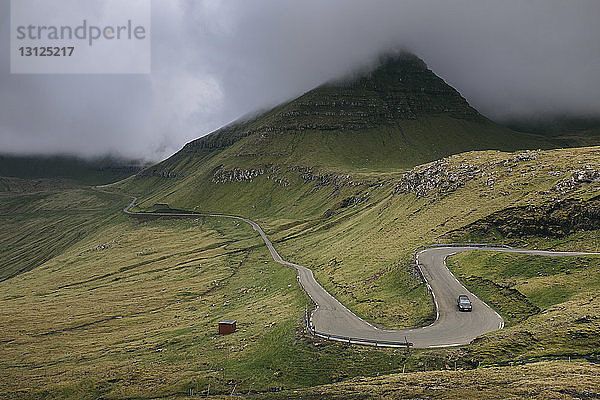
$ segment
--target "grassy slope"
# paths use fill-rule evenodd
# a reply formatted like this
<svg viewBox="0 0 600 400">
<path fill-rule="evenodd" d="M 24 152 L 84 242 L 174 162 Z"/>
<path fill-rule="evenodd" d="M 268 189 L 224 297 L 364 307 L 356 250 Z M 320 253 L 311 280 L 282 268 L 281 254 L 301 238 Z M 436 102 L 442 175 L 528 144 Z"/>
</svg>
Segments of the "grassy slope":
<svg viewBox="0 0 600 400">
<path fill-rule="evenodd" d="M 488 252 L 468 252 L 450 258 L 449 266 L 456 275 L 474 283 L 472 287 L 476 294 L 483 294 L 483 298 L 503 313 L 508 320 L 526 318 L 533 314 L 528 313 L 520 315 L 512 310 L 520 310 L 519 304 L 524 300 L 518 294 L 522 294 L 529 303 L 540 310 L 545 310 L 552 306 L 568 301 L 581 292 L 590 294 L 596 292 L 600 289 L 600 258 L 576 257 L 540 257 Z M 480 291 L 482 285 L 476 285 L 477 279 L 468 279 L 480 277 L 493 282 L 485 293 Z M 502 289 L 512 289 L 516 291 L 512 297 Z"/>
<path fill-rule="evenodd" d="M 431 318 L 431 304 L 424 288 L 410 272 L 410 254 L 412 249 L 444 237 L 448 233 L 504 208 L 520 205 L 542 205 L 564 196 L 551 189 L 555 184 L 571 176 L 571 171 L 589 165 L 600 170 L 597 148 L 544 151 L 526 161 L 519 161 L 517 155 L 497 152 L 478 152 L 462 154 L 449 159 L 447 164 L 457 166 L 475 166 L 480 169 L 474 178 L 453 192 L 422 198 L 411 195 L 391 194 L 390 181 L 379 187 L 363 188 L 363 196 L 368 192 L 368 200 L 358 205 L 338 209 L 331 215 L 306 221 L 270 220 L 262 219 L 280 251 L 288 259 L 313 268 L 317 279 L 339 299 L 364 318 L 391 327 L 408 327 L 421 325 Z M 536 349 L 524 354 L 520 345 L 513 348 L 505 340 L 509 338 L 508 333 L 498 346 L 483 343 L 471 356 L 479 362 L 486 363 L 509 359 L 517 355 L 513 350 L 518 349 L 524 357 L 565 353 L 565 349 L 555 352 L 550 346 L 546 350 Z M 534 237 L 524 242 L 518 237 L 519 244 L 563 249 L 596 250 L 598 233 L 592 230 L 552 240 Z M 597 195 L 599 183 L 583 184 L 567 193 L 567 197 L 587 199 Z M 588 354 L 593 341 L 574 341 L 566 353 L 577 354 Z M 574 320 L 559 309 L 552 311 L 565 328 Z M 546 337 L 549 328 L 540 319 L 531 323 L 545 332 Z M 585 309 L 576 301 L 567 307 L 571 311 Z M 333 198 L 338 192 L 334 188 L 323 187 L 318 190 L 329 190 Z M 245 183 L 250 189 L 254 183 Z"/>
<path fill-rule="evenodd" d="M 598 167 L 597 148 L 541 152 L 535 160 L 504 163 L 515 155 L 496 152 L 465 153 L 448 159 L 450 165 L 474 165 L 481 169 L 477 176 L 456 191 L 435 199 L 417 197 L 413 194 L 392 195 L 393 184 L 398 180 L 387 174 L 381 181 L 382 185 L 343 186 L 306 184 L 295 192 L 287 188 L 276 189 L 262 202 L 253 203 L 253 196 L 271 182 L 262 175 L 251 182 L 238 182 L 219 185 L 221 196 L 207 203 L 215 204 L 209 211 L 220 211 L 217 204 L 232 212 L 261 220 L 275 240 L 282 241 L 278 246 L 284 256 L 291 260 L 313 268 L 317 279 L 329 290 L 364 318 L 392 327 L 408 327 L 420 325 L 431 317 L 431 305 L 423 287 L 410 272 L 410 251 L 421 245 L 433 242 L 447 232 L 457 229 L 491 213 L 514 205 L 543 204 L 559 195 L 550 190 L 557 182 L 570 176 L 570 171 L 589 164 Z M 595 195 L 597 185 L 587 185 L 569 195 L 586 198 Z M 366 199 L 362 203 L 345 207 L 340 205 L 350 196 Z M 592 248 L 592 242 L 583 241 L 574 245 L 568 243 L 563 247 Z M 205 210 L 205 202 L 194 203 L 190 198 L 190 209 Z M 264 211 L 270 207 L 274 214 L 269 219 Z M 236 198 L 235 202 L 223 203 L 226 198 Z M 285 200 L 279 201 L 278 194 Z M 489 185 L 490 177 L 494 183 Z"/>
<path fill-rule="evenodd" d="M 295 283 L 293 271 L 272 263 L 251 229 L 226 221 L 189 221 L 138 223 L 118 216 L 111 227 L 100 230 L 35 269 L 0 284 L 3 294 L 1 312 L 3 356 L 0 361 L 6 374 L 1 386 L 5 397 L 147 397 L 151 395 L 174 395 L 206 390 L 210 379 L 213 390 L 228 394 L 237 384 L 239 390 L 310 386 L 356 376 L 399 371 L 406 362 L 407 370 L 438 369 L 453 361 L 463 367 L 544 356 L 593 355 L 598 346 L 596 334 L 600 303 L 578 289 L 573 295 L 521 323 L 491 335 L 467 348 L 410 353 L 364 349 L 331 344 L 317 346 L 296 336 L 307 300 Z M 361 316 L 391 326 L 413 326 L 426 321 L 432 308 L 422 284 L 409 272 L 410 250 L 510 205 L 538 204 L 557 196 L 552 191 L 545 193 L 557 182 L 570 175 L 570 170 L 589 163 L 599 170 L 597 148 L 541 152 L 535 159 L 504 165 L 515 155 L 496 152 L 465 153 L 447 160 L 449 165 L 476 164 L 496 179 L 492 188 L 480 175 L 455 191 L 434 198 L 392 193 L 396 179 L 387 174 L 378 185 L 347 186 L 337 189 L 328 184 L 307 192 L 301 203 L 308 210 L 313 198 L 330 207 L 332 213 L 306 218 L 261 218 L 284 258 L 315 268 L 317 279 Z M 529 243 L 562 248 L 596 249 L 597 231 L 588 231 L 550 241 L 532 237 Z M 236 318 L 240 323 L 240 334 L 213 339 L 215 324 L 221 318 Z M 570 193 L 569 197 L 590 198 L 598 192 L 598 183 L 585 183 Z M 62 192 L 60 201 L 49 200 L 49 204 L 65 204 L 82 198 L 77 189 Z M 339 203 L 348 193 L 360 191 L 366 200 L 343 208 Z M 115 213 L 128 201 L 112 199 Z M 243 182 L 231 186 L 252 188 L 253 183 Z"/>
<path fill-rule="evenodd" d="M 332 201 L 328 191 L 316 190 L 324 174 L 333 174 L 333 178 L 348 174 L 353 181 L 393 174 L 442 157 L 472 150 L 496 149 L 507 151 L 528 148 L 549 148 L 551 144 L 546 137 L 517 133 L 488 120 L 471 107 L 461 95 L 432 72 L 416 57 L 405 54 L 383 60 L 379 67 L 350 81 L 325 84 L 258 116 L 236 123 L 189 143 L 177 154 L 118 185 L 124 190 L 139 195 L 141 208 L 150 207 L 155 203 L 167 203 L 176 208 L 198 208 L 208 211 L 234 212 L 261 217 L 305 218 L 319 216 Z M 248 178 L 253 184 L 237 178 L 233 183 L 212 183 L 213 179 L 234 170 L 242 171 L 265 170 L 263 175 Z"/>
<path fill-rule="evenodd" d="M 73 180 L 83 184 L 93 185 L 111 183 L 124 179 L 139 171 L 142 167 L 142 163 L 137 161 L 129 161 L 107 158 L 88 160 L 67 156 L 27 156 L 5 155 L 0 154 L 0 177 L 9 177 L 27 179 L 53 179 L 60 178 Z"/>
<path fill-rule="evenodd" d="M 539 204 L 549 200 L 555 193 L 543 194 L 558 181 L 569 175 L 570 168 L 580 168 L 579 160 L 583 163 L 599 163 L 594 149 L 543 152 L 537 160 L 524 162 L 512 167 L 501 165 L 485 167 L 496 180 L 493 188 L 487 185 L 487 178 L 473 179 L 457 190 L 444 196 L 420 198 L 413 195 L 390 195 L 390 188 L 371 189 L 370 201 L 350 209 L 364 209 L 353 216 L 350 211 L 344 211 L 323 221 L 329 228 L 309 231 L 294 239 L 293 231 L 275 233 L 274 239 L 285 240 L 278 245 L 283 256 L 300 264 L 312 267 L 318 280 L 341 300 L 367 319 L 395 327 L 415 326 L 423 322 L 426 294 L 419 294 L 421 289 L 409 273 L 410 254 L 413 249 L 424 244 L 433 243 L 446 233 L 468 224 L 505 207 L 523 204 Z M 494 152 L 481 152 L 452 157 L 449 162 L 456 165 L 469 164 L 484 166 L 491 162 L 506 160 L 513 155 Z M 597 243 L 591 240 L 574 241 L 562 243 L 560 248 L 595 249 Z M 589 197 L 597 193 L 597 184 L 584 185 L 572 196 Z M 563 169 L 559 176 L 549 174 Z M 378 298 L 384 302 L 366 301 Z M 509 167 L 513 172 L 507 174 Z"/>
<path fill-rule="evenodd" d="M 440 398 L 447 399 L 522 399 L 527 398 L 578 399 L 597 398 L 600 394 L 600 368 L 597 364 L 574 362 L 543 362 L 523 366 L 487 368 L 470 371 L 441 371 L 391 375 L 375 378 L 354 379 L 347 382 L 304 390 L 287 391 L 282 393 L 257 396 L 257 398 L 264 399 L 397 399 L 417 398 L 422 399 Z"/>
<path fill-rule="evenodd" d="M 299 206 L 290 213 L 289 207 L 301 202 L 306 195 L 314 190 L 314 184 L 305 184 L 300 173 L 289 168 L 310 168 L 314 175 L 332 174 L 338 176 L 348 174 L 355 180 L 364 180 L 373 176 L 382 177 L 388 173 L 393 175 L 421 163 L 435 160 L 444 156 L 478 148 L 513 150 L 520 148 L 536 148 L 549 146 L 540 138 L 514 135 L 509 131 L 490 122 L 480 122 L 461 120 L 440 116 L 417 121 L 404 121 L 397 127 L 385 127 L 371 130 L 343 132 L 327 131 L 306 131 L 280 134 L 263 138 L 252 136 L 246 137 L 223 151 L 205 151 L 191 154 L 184 151 L 150 169 L 161 172 L 166 171 L 184 176 L 168 178 L 156 176 L 133 177 L 119 184 L 124 190 L 141 196 L 141 207 L 148 207 L 155 203 L 166 203 L 178 208 L 200 207 L 207 211 L 224 211 L 266 216 L 288 216 L 292 214 L 297 217 L 315 216 L 327 209 L 319 201 L 316 208 L 313 198 L 304 210 Z M 273 166 L 278 167 L 278 172 L 265 174 L 253 179 L 254 185 L 245 185 L 241 182 L 223 184 L 210 182 L 218 168 L 226 170 L 269 169 Z M 277 177 L 289 181 L 288 187 L 276 182 Z M 237 202 L 222 201 L 233 197 Z"/>
<path fill-rule="evenodd" d="M 110 226 L 114 222 L 115 202 L 121 200 L 120 196 L 101 193 L 63 181 L 51 180 L 41 180 L 31 181 L 9 178 L 0 178 L 0 218 L 3 228 L 0 233 L 0 281 L 30 270 L 59 254 L 102 227 Z"/>
<path fill-rule="evenodd" d="M 187 221 L 159 221 L 140 223 L 120 216 L 113 226 L 101 230 L 36 269 L 1 283 L 0 322 L 4 328 L 0 334 L 3 349 L 0 366 L 4 372 L 0 381 L 0 398 L 143 398 L 206 391 L 210 383 L 212 393 L 230 393 L 236 386 L 239 391 L 262 390 L 270 388 L 308 386 L 360 375 L 370 375 L 397 370 L 405 359 L 400 352 L 353 348 L 335 344 L 317 345 L 297 335 L 308 299 L 297 285 L 294 271 L 272 262 L 266 250 L 250 227 L 231 220 L 203 219 Z M 217 321 L 228 318 L 237 319 L 239 331 L 233 335 L 222 337 L 215 334 Z"/>
<path fill-rule="evenodd" d="M 473 350 L 489 362 L 498 362 L 544 356 L 567 356 L 575 354 L 598 355 L 598 344 L 596 339 L 600 333 L 600 303 L 597 299 L 597 294 L 600 289 L 600 257 L 539 257 L 488 252 L 466 252 L 450 258 L 449 267 L 466 283 L 468 288 L 501 313 L 506 320 L 508 329 L 492 334 L 487 344 L 481 343 Z"/>
<path fill-rule="evenodd" d="M 505 124 L 516 131 L 527 132 L 547 136 L 555 143 L 561 146 L 570 147 L 596 146 L 600 145 L 600 119 L 592 117 L 581 117 L 579 118 L 557 118 L 553 120 L 529 121 L 517 121 L 509 122 Z"/>
<path fill-rule="evenodd" d="M 536 159 L 507 165 L 503 163 L 486 168 L 485 173 L 496 180 L 492 186 L 486 184 L 488 178 L 470 181 L 457 191 L 437 199 L 391 199 L 371 209 L 370 229 L 356 218 L 336 225 L 326 232 L 320 232 L 282 243 L 284 253 L 298 262 L 317 267 L 316 277 L 343 301 L 364 317 L 399 325 L 406 321 L 399 320 L 395 312 L 386 313 L 398 298 L 388 288 L 396 274 L 387 269 L 381 259 L 394 253 L 394 247 L 408 248 L 418 236 L 421 242 L 430 242 L 448 232 L 506 206 L 541 204 L 561 197 L 587 199 L 598 195 L 599 183 L 583 184 L 563 196 L 550 190 L 554 184 L 571 175 L 568 171 L 590 165 L 598 171 L 598 148 L 542 152 Z M 539 313 L 525 318 L 505 312 L 510 324 L 506 329 L 487 335 L 468 348 L 448 350 L 433 356 L 453 360 L 469 360 L 476 365 L 516 362 L 535 358 L 584 356 L 597 360 L 600 328 L 600 302 L 597 298 L 598 284 L 598 260 L 565 259 L 549 259 L 533 257 L 511 257 L 492 260 L 484 254 L 471 253 L 458 256 L 453 265 L 460 275 L 479 275 L 497 284 L 509 286 L 521 291 L 526 301 L 539 309 Z M 588 371 L 589 365 L 572 375 L 574 380 L 555 381 L 554 375 L 569 374 L 569 365 L 555 363 L 551 373 L 542 372 L 551 364 L 535 364 L 526 374 L 536 378 L 519 381 L 514 375 L 525 372 L 511 367 L 444 375 L 430 374 L 435 383 L 423 384 L 426 375 L 400 375 L 394 378 L 368 379 L 297 392 L 297 398 L 352 398 L 378 398 L 373 392 L 392 398 L 421 395 L 463 398 L 466 393 L 485 398 L 519 398 L 530 396 L 563 396 L 567 398 L 593 393 L 597 383 L 590 382 L 597 376 Z M 600 231 L 591 230 L 555 237 L 524 236 L 510 239 L 495 237 L 501 241 L 530 247 L 598 251 Z M 461 155 L 451 159 L 450 164 L 473 163 L 479 165 L 509 159 L 509 155 L 487 152 Z M 503 290 L 496 290 L 492 295 L 501 311 L 519 309 L 521 299 Z M 386 301 L 372 306 L 357 301 L 362 295 L 374 298 L 387 295 Z M 318 267 L 333 256 L 338 268 Z M 484 299 L 488 294 L 485 285 L 472 286 Z M 389 211 L 398 218 L 393 222 L 381 215 Z M 409 230 L 404 224 L 409 217 L 412 223 Z M 481 386 L 497 390 L 481 392 Z M 410 385 L 411 380 L 418 380 L 419 386 Z M 472 239 L 493 239 L 494 235 Z M 480 265 L 492 265 L 484 270 Z M 293 392 L 283 395 L 293 397 Z"/>
</svg>

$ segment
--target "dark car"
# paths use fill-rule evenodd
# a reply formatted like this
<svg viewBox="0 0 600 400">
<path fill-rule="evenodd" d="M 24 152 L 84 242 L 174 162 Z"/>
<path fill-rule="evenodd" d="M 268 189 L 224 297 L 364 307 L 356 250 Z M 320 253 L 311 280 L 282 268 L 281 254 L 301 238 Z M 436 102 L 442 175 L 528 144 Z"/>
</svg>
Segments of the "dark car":
<svg viewBox="0 0 600 400">
<path fill-rule="evenodd" d="M 465 295 L 460 295 L 458 298 L 457 303 L 459 311 L 472 311 L 472 305 L 470 299 Z"/>
</svg>

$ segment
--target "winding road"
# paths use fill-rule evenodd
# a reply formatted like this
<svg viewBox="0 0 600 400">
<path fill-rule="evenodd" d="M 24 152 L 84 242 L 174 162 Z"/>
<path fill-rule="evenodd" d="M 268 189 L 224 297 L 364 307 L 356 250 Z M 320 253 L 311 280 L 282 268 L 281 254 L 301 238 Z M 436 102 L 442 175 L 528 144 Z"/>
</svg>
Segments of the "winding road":
<svg viewBox="0 0 600 400">
<path fill-rule="evenodd" d="M 138 199 L 132 196 L 133 200 L 123 211 L 130 215 L 140 215 L 174 217 L 220 217 L 240 220 L 250 225 L 258 232 L 271 254 L 274 261 L 297 270 L 299 283 L 317 306 L 308 319 L 308 326 L 312 333 L 323 338 L 351 343 L 368 344 L 383 347 L 402 347 L 410 345 L 416 348 L 431 348 L 457 346 L 471 343 L 477 337 L 489 332 L 503 328 L 504 322 L 501 316 L 490 307 L 466 289 L 447 268 L 445 261 L 448 256 L 471 250 L 484 250 L 544 256 L 579 256 L 600 255 L 600 253 L 557 252 L 500 247 L 443 245 L 424 249 L 416 253 L 416 260 L 435 302 L 436 310 L 436 319 L 431 325 L 420 328 L 400 330 L 387 330 L 378 328 L 358 317 L 323 288 L 315 279 L 311 270 L 305 267 L 283 260 L 261 227 L 253 221 L 243 217 L 219 214 L 181 213 L 135 213 L 130 211 Z M 459 312 L 456 305 L 456 298 L 462 294 L 467 294 L 471 299 L 473 308 L 471 312 Z"/>
</svg>

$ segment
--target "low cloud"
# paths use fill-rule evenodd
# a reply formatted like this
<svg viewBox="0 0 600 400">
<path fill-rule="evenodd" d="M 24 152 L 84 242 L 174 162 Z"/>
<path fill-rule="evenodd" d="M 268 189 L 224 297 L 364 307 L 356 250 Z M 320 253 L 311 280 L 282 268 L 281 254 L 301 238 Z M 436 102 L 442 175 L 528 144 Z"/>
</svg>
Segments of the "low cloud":
<svg viewBox="0 0 600 400">
<path fill-rule="evenodd" d="M 272 106 L 372 61 L 382 52 L 392 49 L 409 49 L 427 62 L 431 69 L 460 91 L 477 109 L 495 119 L 560 115 L 594 115 L 600 111 L 600 26 L 597 22 L 600 6 L 598 0 L 531 0 L 526 2 L 509 0 L 431 0 L 306 0 L 301 2 L 290 0 L 152 0 L 152 75 L 11 75 L 8 54 L 10 28 L 8 0 L 0 0 L 1 47 L 0 64 L 0 152 L 27 153 L 65 153 L 91 156 L 109 153 L 124 156 L 157 160 L 175 152 L 188 141 L 204 135 L 243 114 Z"/>
</svg>

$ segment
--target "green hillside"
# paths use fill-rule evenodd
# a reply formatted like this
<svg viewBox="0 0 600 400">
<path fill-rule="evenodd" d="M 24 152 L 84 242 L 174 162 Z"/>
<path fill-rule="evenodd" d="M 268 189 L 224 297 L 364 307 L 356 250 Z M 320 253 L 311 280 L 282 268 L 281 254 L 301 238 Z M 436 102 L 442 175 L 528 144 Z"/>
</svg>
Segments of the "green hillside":
<svg viewBox="0 0 600 400">
<path fill-rule="evenodd" d="M 33 269 L 1 282 L 0 340 L 2 344 L 0 398 L 166 398 L 223 397 L 233 392 L 266 397 L 346 398 L 353 384 L 362 391 L 379 384 L 394 396 L 432 393 L 409 383 L 421 378 L 433 385 L 438 376 L 452 383 L 461 375 L 471 377 L 453 385 L 465 393 L 479 393 L 482 383 L 500 398 L 538 393 L 598 393 L 587 385 L 598 381 L 589 362 L 598 358 L 600 309 L 597 258 L 543 261 L 537 259 L 464 254 L 452 260 L 452 266 L 465 283 L 509 317 L 507 327 L 478 339 L 473 345 L 446 349 L 405 351 L 367 348 L 314 340 L 303 331 L 303 314 L 310 302 L 296 283 L 295 271 L 274 262 L 249 225 L 218 218 L 142 221 L 126 218 L 120 211 L 130 199 L 90 189 L 49 187 L 46 194 L 33 199 L 29 190 L 12 191 L 6 212 L 19 216 L 18 225 L 30 221 L 29 233 L 7 240 L 14 246 L 36 246 L 35 228 L 54 220 L 62 224 L 100 217 L 113 217 L 52 254 Z M 406 327 L 427 324 L 432 318 L 432 301 L 410 262 L 413 248 L 437 241 L 487 240 L 528 247 L 597 251 L 600 240 L 598 201 L 600 166 L 597 148 L 507 153 L 492 151 L 464 153 L 417 167 L 397 176 L 386 175 L 378 184 L 361 183 L 337 189 L 333 183 L 307 194 L 306 203 L 322 201 L 331 211 L 313 218 L 262 218 L 262 224 L 283 258 L 312 268 L 318 281 L 358 315 L 383 326 Z M 224 338 L 215 334 L 218 320 L 236 318 L 240 331 Z M 559 370 L 580 376 L 582 381 L 548 381 L 547 376 Z M 337 201 L 336 193 L 354 191 L 353 200 Z M 518 367 L 510 363 L 533 362 L 542 358 L 556 361 Z M 442 394 L 447 397 L 460 395 L 449 386 Z M 13 256 L 2 251 L 5 269 Z M 257 392 L 286 390 L 283 394 L 261 395 Z M 44 239 L 43 247 L 53 248 L 53 240 Z M 529 379 L 515 378 L 515 373 L 528 373 Z M 505 388 L 502 382 L 512 382 L 520 387 Z M 526 380 L 536 381 L 521 390 Z M 577 363 L 560 362 L 570 357 Z"/>
<path fill-rule="evenodd" d="M 284 259 L 309 267 L 327 290 L 359 316 L 382 327 L 401 328 L 425 326 L 434 319 L 433 302 L 411 259 L 415 247 L 438 242 L 486 241 L 530 248 L 582 251 L 600 250 L 600 147 L 546 150 L 551 144 L 545 138 L 515 133 L 484 118 L 413 55 L 383 59 L 380 67 L 370 73 L 324 85 L 253 119 L 242 121 L 193 142 L 172 157 L 118 183 L 92 189 L 72 180 L 0 178 L 0 212 L 2 219 L 0 261 L 0 399 L 63 399 L 228 398 L 233 394 L 256 398 L 528 398 L 597 398 L 600 338 L 599 257 L 555 259 L 468 252 L 451 258 L 449 264 L 463 283 L 506 316 L 506 328 L 480 337 L 469 346 L 409 351 L 355 346 L 315 339 L 306 332 L 303 318 L 311 303 L 298 284 L 295 271 L 273 261 L 255 230 L 239 221 L 219 217 L 132 219 L 120 211 L 137 195 L 140 212 L 169 208 L 237 214 L 258 221 Z M 239 331 L 227 336 L 216 335 L 217 323 L 224 319 L 237 319 Z"/>
<path fill-rule="evenodd" d="M 513 132 L 488 120 L 471 107 L 461 95 L 428 69 L 424 62 L 411 54 L 382 58 L 380 66 L 372 72 L 325 84 L 256 118 L 236 123 L 190 143 L 169 159 L 145 170 L 121 186 L 126 190 L 141 195 L 141 207 L 148 207 L 157 202 L 188 209 L 198 207 L 206 211 L 225 211 L 254 215 L 272 214 L 305 216 L 323 213 L 330 207 L 320 201 L 303 204 L 303 199 L 324 184 L 335 182 L 340 186 L 352 185 L 353 181 L 367 181 L 376 174 L 378 178 L 453 154 L 472 150 L 495 149 L 509 151 L 527 148 L 545 148 L 551 146 L 544 137 Z M 321 199 L 329 199 L 330 193 L 323 193 Z"/>
<path fill-rule="evenodd" d="M 100 229 L 111 226 L 119 209 L 114 203 L 119 201 L 121 196 L 97 192 L 69 181 L 57 179 L 44 179 L 28 180 L 0 177 L 0 221 L 2 225 L 0 232 L 0 281 L 4 281 L 33 269 L 56 256 Z"/>
<path fill-rule="evenodd" d="M 561 117 L 563 118 L 536 119 L 508 121 L 504 125 L 517 131 L 546 136 L 558 147 L 575 147 L 596 146 L 600 145 L 600 119 L 592 117 Z"/>
</svg>

